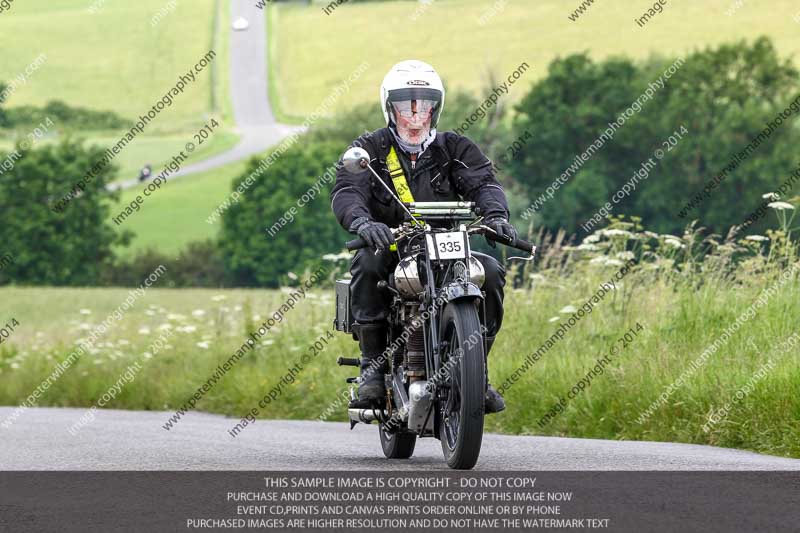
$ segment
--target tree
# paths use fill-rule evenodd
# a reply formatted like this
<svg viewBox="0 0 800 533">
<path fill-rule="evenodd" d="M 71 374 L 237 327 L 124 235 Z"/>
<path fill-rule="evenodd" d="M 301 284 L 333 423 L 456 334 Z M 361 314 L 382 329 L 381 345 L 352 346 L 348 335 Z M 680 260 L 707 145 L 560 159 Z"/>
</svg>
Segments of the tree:
<svg viewBox="0 0 800 533">
<path fill-rule="evenodd" d="M 742 220 L 761 203 L 761 194 L 775 189 L 790 172 L 799 136 L 795 118 L 790 119 L 737 166 L 711 194 L 684 218 L 678 216 L 691 197 L 717 176 L 780 111 L 784 110 L 798 94 L 798 73 L 790 61 L 780 59 L 769 40 L 762 38 L 749 45 L 745 41 L 690 53 L 658 91 L 604 143 L 554 195 L 537 214 L 538 222 L 554 230 L 562 227 L 574 232 L 619 190 L 651 156 L 656 165 L 631 194 L 614 207 L 614 212 L 641 216 L 645 225 L 662 232 L 679 233 L 694 218 L 719 233 Z M 524 185 L 531 198 L 538 198 L 593 142 L 661 76 L 674 59 L 653 58 L 643 64 L 615 58 L 596 63 L 582 53 L 552 62 L 546 75 L 519 104 L 514 125 L 515 134 L 532 128 L 538 135 L 511 164 L 515 180 Z M 681 126 L 689 132 L 673 147 L 662 145 Z M 656 149 L 666 150 L 663 159 L 653 157 Z"/>
<path fill-rule="evenodd" d="M 19 146 L 10 154 L 0 153 L 0 161 L 6 161 L 10 167 L 0 177 L 0 241 L 4 251 L 13 256 L 14 262 L 0 272 L 0 282 L 58 285 L 91 285 L 96 283 L 102 271 L 112 261 L 112 246 L 127 244 L 129 233 L 117 234 L 110 223 L 110 202 L 118 197 L 104 188 L 116 171 L 113 165 L 106 165 L 97 176 L 85 185 L 85 190 L 60 212 L 52 211 L 51 206 L 74 186 L 96 162 L 102 160 L 104 149 L 96 147 L 84 148 L 81 143 L 67 140 L 57 145 L 49 145 L 33 150 L 24 150 Z"/>
</svg>

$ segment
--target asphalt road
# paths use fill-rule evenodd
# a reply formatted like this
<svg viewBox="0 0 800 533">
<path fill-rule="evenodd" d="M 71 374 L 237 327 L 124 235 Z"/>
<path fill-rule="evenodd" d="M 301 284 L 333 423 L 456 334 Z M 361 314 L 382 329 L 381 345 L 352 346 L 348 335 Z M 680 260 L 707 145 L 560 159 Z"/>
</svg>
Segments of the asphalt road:
<svg viewBox="0 0 800 533">
<path fill-rule="evenodd" d="M 267 97 L 268 77 L 266 50 L 267 34 L 266 23 L 263 11 L 255 7 L 255 2 L 248 0 L 231 0 L 231 22 L 243 16 L 250 24 L 246 31 L 235 31 L 230 28 L 230 88 L 236 126 L 235 131 L 240 134 L 240 141 L 236 146 L 229 150 L 199 162 L 186 166 L 170 177 L 170 181 L 179 178 L 220 167 L 246 158 L 278 144 L 286 137 L 297 131 L 301 131 L 302 127 L 280 124 L 275 120 Z M 115 189 L 125 189 L 135 186 L 139 183 L 136 178 L 109 185 Z M 162 168 L 153 168 L 154 176 L 161 172 Z"/>
<path fill-rule="evenodd" d="M 161 427 L 173 413 L 99 410 L 95 420 L 73 436 L 67 430 L 85 413 L 85 409 L 36 408 L 25 411 L 9 429 L 0 428 L 0 470 L 398 470 L 447 470 L 438 441 L 430 438 L 419 440 L 412 460 L 387 461 L 381 452 L 376 426 L 359 425 L 351 432 L 347 423 L 326 423 L 307 421 L 258 421 L 234 438 L 227 433 L 239 420 L 216 415 L 191 412 L 168 432 Z M 696 445 L 542 437 L 510 436 L 487 434 L 484 438 L 481 454 L 476 470 L 582 471 L 587 470 L 800 470 L 800 460 L 780 458 L 743 451 Z M 5 420 L 14 408 L 0 406 L 0 421 Z"/>
</svg>

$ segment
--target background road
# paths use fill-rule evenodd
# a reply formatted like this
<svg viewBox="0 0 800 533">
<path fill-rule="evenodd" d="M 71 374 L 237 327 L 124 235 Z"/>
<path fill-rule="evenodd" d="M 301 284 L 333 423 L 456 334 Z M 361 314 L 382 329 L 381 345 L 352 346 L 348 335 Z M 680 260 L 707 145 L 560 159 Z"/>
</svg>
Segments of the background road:
<svg viewBox="0 0 800 533">
<path fill-rule="evenodd" d="M 264 12 L 256 7 L 254 2 L 247 0 L 231 0 L 231 22 L 243 17 L 250 23 L 247 31 L 233 31 L 230 27 L 230 86 L 236 130 L 241 136 L 238 144 L 230 150 L 196 163 L 184 167 L 169 179 L 173 179 L 209 170 L 244 159 L 276 145 L 286 137 L 297 131 L 303 131 L 302 127 L 279 124 L 274 118 L 268 98 L 268 72 L 266 52 L 267 33 Z M 132 179 L 109 186 L 115 189 L 125 189 L 135 186 L 139 183 L 137 179 Z M 153 168 L 153 176 L 161 172 L 162 168 Z"/>
<path fill-rule="evenodd" d="M 439 442 L 433 439 L 418 440 L 414 457 L 407 461 L 387 461 L 381 452 L 376 426 L 359 425 L 351 432 L 346 423 L 326 423 L 306 421 L 258 421 L 233 438 L 227 433 L 239 420 L 216 415 L 191 412 L 168 432 L 161 427 L 173 413 L 99 410 L 96 419 L 73 436 L 67 430 L 85 413 L 85 409 L 38 408 L 25 411 L 9 429 L 0 429 L 0 470 L 378 470 L 446 470 Z M 476 470 L 799 470 L 800 460 L 766 456 L 744 451 L 683 444 L 496 435 L 487 434 Z M 0 406 L 0 420 L 5 420 L 14 409 Z"/>
</svg>

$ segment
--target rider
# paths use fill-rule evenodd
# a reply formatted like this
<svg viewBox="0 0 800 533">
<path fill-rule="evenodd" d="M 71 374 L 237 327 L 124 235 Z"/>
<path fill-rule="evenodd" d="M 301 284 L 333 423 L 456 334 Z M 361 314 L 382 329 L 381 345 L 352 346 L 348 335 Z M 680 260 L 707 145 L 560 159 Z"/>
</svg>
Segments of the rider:
<svg viewBox="0 0 800 533">
<path fill-rule="evenodd" d="M 509 223 L 509 212 L 505 193 L 494 175 L 491 162 L 470 139 L 452 132 L 436 132 L 436 126 L 444 105 L 445 91 L 441 79 L 431 66 L 421 61 L 409 60 L 396 64 L 384 78 L 380 91 L 381 108 L 388 126 L 362 136 L 352 144 L 369 152 L 372 165 L 390 187 L 399 180 L 401 190 L 407 184 L 414 201 L 452 201 L 462 199 L 475 202 L 487 225 L 502 237 L 516 238 L 516 231 Z M 340 166 L 331 195 L 332 208 L 340 224 L 363 239 L 370 248 L 358 250 L 351 264 L 351 311 L 360 345 L 362 378 L 358 391 L 358 400 L 351 406 L 366 407 L 385 396 L 384 374 L 387 363 L 379 358 L 387 347 L 388 333 L 387 312 L 391 299 L 390 291 L 376 287 L 377 283 L 388 278 L 399 259 L 388 249 L 395 240 L 388 226 L 398 226 L 403 220 L 404 211 L 368 170 L 357 174 L 349 174 Z M 505 284 L 505 268 L 491 256 L 472 252 L 485 269 L 486 339 L 490 350 L 503 319 L 503 288 Z M 485 409 L 488 414 L 501 411 L 506 407 L 502 396 L 490 385 L 486 394 Z M 384 372 L 369 370 L 377 359 Z"/>
</svg>

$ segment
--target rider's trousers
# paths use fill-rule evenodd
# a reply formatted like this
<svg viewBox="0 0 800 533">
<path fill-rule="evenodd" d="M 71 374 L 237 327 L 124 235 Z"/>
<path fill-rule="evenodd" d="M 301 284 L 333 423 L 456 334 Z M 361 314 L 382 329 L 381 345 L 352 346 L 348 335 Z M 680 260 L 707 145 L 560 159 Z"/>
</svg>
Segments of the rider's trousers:
<svg viewBox="0 0 800 533">
<path fill-rule="evenodd" d="M 388 289 L 378 289 L 376 285 L 380 280 L 387 280 L 397 264 L 397 253 L 383 251 L 376 254 L 372 249 L 364 248 L 357 252 L 351 264 L 350 302 L 353 319 L 360 324 L 372 324 L 385 323 L 392 295 Z M 485 301 L 486 317 L 486 337 L 494 338 L 501 327 L 503 316 L 503 304 L 506 269 L 494 258 L 484 254 L 473 252 L 473 256 L 481 263 L 485 271 L 485 281 L 482 289 L 486 295 Z"/>
</svg>

